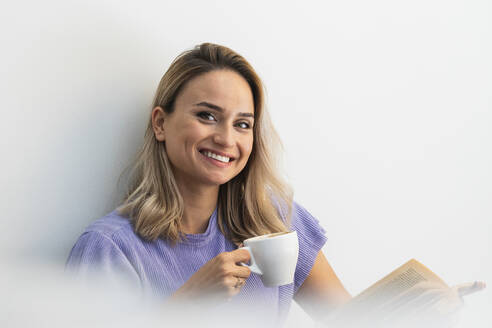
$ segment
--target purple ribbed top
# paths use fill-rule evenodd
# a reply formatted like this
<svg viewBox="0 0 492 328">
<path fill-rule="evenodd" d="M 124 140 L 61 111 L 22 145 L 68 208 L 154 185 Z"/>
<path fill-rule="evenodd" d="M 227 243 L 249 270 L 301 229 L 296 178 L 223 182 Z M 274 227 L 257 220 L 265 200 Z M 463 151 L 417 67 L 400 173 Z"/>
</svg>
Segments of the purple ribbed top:
<svg viewBox="0 0 492 328">
<path fill-rule="evenodd" d="M 84 277 L 94 270 L 107 277 L 122 276 L 132 285 L 147 295 L 163 300 L 186 282 L 205 263 L 222 252 L 234 250 L 238 247 L 224 237 L 217 225 L 217 208 L 210 218 L 206 232 L 202 234 L 186 234 L 187 240 L 173 246 L 165 240 L 159 239 L 153 242 L 147 242 L 136 235 L 128 218 L 120 216 L 116 210 L 90 224 L 79 238 L 71 251 L 66 264 L 67 271 L 79 277 Z M 315 258 L 326 241 L 325 231 L 308 211 L 294 201 L 291 231 L 296 229 L 299 240 L 299 256 L 293 284 L 272 288 L 265 287 L 257 274 L 252 273 L 239 293 L 230 301 L 232 305 L 249 308 L 248 312 L 263 316 L 262 322 L 283 323 L 288 313 L 294 295 L 302 284 L 312 268 Z"/>
</svg>

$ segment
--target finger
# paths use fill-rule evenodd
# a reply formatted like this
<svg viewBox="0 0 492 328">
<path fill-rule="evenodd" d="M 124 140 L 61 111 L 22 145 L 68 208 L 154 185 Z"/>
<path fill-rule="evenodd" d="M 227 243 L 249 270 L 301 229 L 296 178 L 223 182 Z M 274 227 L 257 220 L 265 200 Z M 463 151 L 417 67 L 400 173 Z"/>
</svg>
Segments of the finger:
<svg viewBox="0 0 492 328">
<path fill-rule="evenodd" d="M 247 262 L 250 260 L 251 256 L 248 250 L 244 249 L 238 249 L 231 252 L 230 253 L 235 263 L 243 262 Z"/>
<path fill-rule="evenodd" d="M 242 286 L 242 278 L 235 277 L 231 277 L 228 279 L 227 288 L 227 295 L 230 297 L 234 296 L 238 294 Z"/>
<path fill-rule="evenodd" d="M 232 299 L 232 297 L 236 296 L 241 290 L 241 288 L 236 288 L 233 286 L 234 287 L 229 287 L 229 291 L 228 294 L 231 299 Z"/>
<path fill-rule="evenodd" d="M 245 278 L 235 277 L 235 281 L 232 287 L 239 290 L 240 289 L 245 285 L 246 281 L 246 279 Z"/>
<path fill-rule="evenodd" d="M 248 279 L 244 278 L 240 278 L 240 282 L 239 283 L 238 288 L 242 288 L 246 283 L 246 280 Z"/>
<path fill-rule="evenodd" d="M 485 288 L 485 283 L 480 281 L 476 281 L 472 283 L 466 283 L 455 286 L 453 286 L 453 289 L 456 290 L 461 297 L 474 293 L 481 290 Z"/>
<path fill-rule="evenodd" d="M 250 276 L 251 272 L 251 270 L 247 267 L 246 267 L 239 265 L 235 265 L 237 266 L 233 269 L 232 274 L 233 276 L 238 277 L 245 279 L 246 279 Z"/>
</svg>

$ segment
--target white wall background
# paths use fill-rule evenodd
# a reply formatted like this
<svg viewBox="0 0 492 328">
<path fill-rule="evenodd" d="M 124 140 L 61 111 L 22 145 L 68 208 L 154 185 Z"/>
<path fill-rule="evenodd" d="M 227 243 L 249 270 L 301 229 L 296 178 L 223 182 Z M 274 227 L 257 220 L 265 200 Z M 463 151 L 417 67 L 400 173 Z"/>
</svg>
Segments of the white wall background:
<svg viewBox="0 0 492 328">
<path fill-rule="evenodd" d="M 298 201 L 317 217 L 329 233 L 325 254 L 349 291 L 354 295 L 412 257 L 420 260 L 451 284 L 492 278 L 492 26 L 492 4 L 486 0 L 436 1 L 241 1 L 5 1 L 0 11 L 1 175 L 1 254 L 24 262 L 62 265 L 75 240 L 88 223 L 114 209 L 119 198 L 117 178 L 141 144 L 154 91 L 165 70 L 179 53 L 205 41 L 224 44 L 244 55 L 257 70 L 267 87 L 269 109 L 286 148 L 285 167 Z M 461 325 L 490 327 L 491 289 L 468 297 Z M 309 320 L 299 308 L 294 307 L 289 321 L 293 325 Z"/>
</svg>

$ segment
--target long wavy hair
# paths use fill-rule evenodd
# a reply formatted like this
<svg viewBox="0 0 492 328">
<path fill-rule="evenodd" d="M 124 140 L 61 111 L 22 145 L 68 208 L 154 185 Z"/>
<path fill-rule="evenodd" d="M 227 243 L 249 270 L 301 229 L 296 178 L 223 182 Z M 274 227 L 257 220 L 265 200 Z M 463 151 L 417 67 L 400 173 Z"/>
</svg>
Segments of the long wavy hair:
<svg viewBox="0 0 492 328">
<path fill-rule="evenodd" d="M 252 91 L 254 103 L 253 148 L 247 163 L 243 170 L 229 181 L 219 187 L 217 210 L 217 218 L 219 229 L 228 239 L 237 244 L 248 238 L 274 232 L 288 231 L 292 207 L 292 190 L 278 174 L 278 152 L 282 147 L 280 140 L 271 122 L 264 103 L 264 87 L 259 77 L 252 67 L 243 57 L 227 47 L 210 43 L 204 43 L 180 54 L 173 62 L 162 78 L 156 92 L 152 108 L 159 106 L 169 113 L 174 112 L 174 103 L 180 91 L 187 82 L 200 75 L 216 70 L 231 70 L 240 74 L 248 83 Z M 127 190 L 122 203 L 117 209 L 120 214 L 129 217 L 137 234 L 146 240 L 152 241 L 160 238 L 170 241 L 173 245 L 185 236 L 180 231 L 181 220 L 184 212 L 184 204 L 174 177 L 171 164 L 166 153 L 165 142 L 158 141 L 155 137 L 150 116 L 142 147 L 135 160 L 123 173 L 129 172 Z"/>
</svg>

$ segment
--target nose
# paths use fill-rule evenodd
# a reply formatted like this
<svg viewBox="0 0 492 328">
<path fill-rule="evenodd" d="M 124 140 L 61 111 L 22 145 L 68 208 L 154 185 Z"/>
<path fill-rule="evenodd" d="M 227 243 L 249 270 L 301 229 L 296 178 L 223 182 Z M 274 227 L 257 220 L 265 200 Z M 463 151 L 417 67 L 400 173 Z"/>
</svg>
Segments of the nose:
<svg viewBox="0 0 492 328">
<path fill-rule="evenodd" d="M 223 127 L 218 127 L 213 137 L 213 141 L 217 144 L 221 145 L 225 148 L 232 147 L 234 144 L 234 134 L 233 127 L 231 126 L 221 126 Z"/>
</svg>

